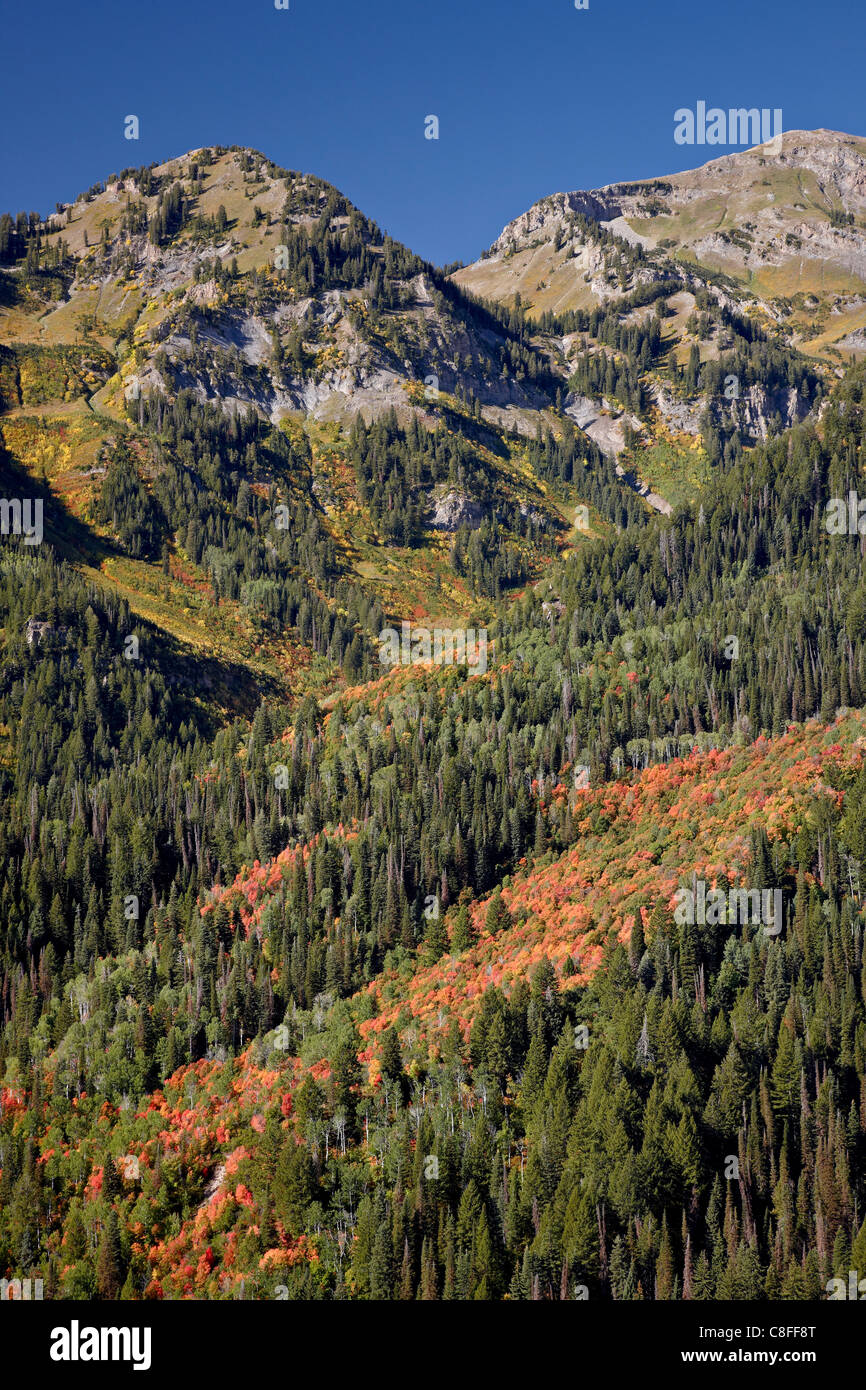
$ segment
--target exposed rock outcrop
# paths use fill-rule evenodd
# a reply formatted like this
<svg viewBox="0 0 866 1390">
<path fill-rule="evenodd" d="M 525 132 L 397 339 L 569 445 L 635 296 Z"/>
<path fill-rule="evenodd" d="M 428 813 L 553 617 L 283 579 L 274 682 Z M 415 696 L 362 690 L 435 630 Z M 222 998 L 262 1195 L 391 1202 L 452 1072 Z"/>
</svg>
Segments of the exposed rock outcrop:
<svg viewBox="0 0 866 1390">
<path fill-rule="evenodd" d="M 473 530 L 480 525 L 485 515 L 485 510 L 479 502 L 452 488 L 442 493 L 437 487 L 430 495 L 432 510 L 430 525 L 435 529 L 453 533 L 465 524 Z"/>
</svg>

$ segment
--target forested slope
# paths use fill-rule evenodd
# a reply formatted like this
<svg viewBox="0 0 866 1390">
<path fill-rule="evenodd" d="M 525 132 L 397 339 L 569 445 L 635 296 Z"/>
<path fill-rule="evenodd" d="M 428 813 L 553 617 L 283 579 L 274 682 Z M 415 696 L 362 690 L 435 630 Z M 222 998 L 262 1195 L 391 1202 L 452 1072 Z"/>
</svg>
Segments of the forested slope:
<svg viewBox="0 0 866 1390">
<path fill-rule="evenodd" d="M 585 1287 L 610 1297 L 811 1296 L 860 1240 L 864 1128 L 861 718 L 835 712 L 863 701 L 862 537 L 828 534 L 825 502 L 855 486 L 864 426 L 861 373 L 837 387 L 819 429 L 803 425 L 723 471 L 698 506 L 580 549 L 501 615 L 488 671 L 414 666 L 348 689 L 322 709 L 310 696 L 292 713 L 273 704 L 211 735 L 172 679 L 171 655 L 142 641 L 137 663 L 124 656 L 129 614 L 45 550 L 4 549 L 3 830 L 2 1241 L 6 1266 L 43 1269 L 56 1291 L 163 1295 L 286 1287 L 292 1296 L 575 1297 Z M 672 889 L 693 874 L 783 890 L 784 928 L 777 937 L 738 922 L 684 929 L 672 913 Z M 724 656 L 726 636 L 739 636 L 739 659 Z"/>
</svg>

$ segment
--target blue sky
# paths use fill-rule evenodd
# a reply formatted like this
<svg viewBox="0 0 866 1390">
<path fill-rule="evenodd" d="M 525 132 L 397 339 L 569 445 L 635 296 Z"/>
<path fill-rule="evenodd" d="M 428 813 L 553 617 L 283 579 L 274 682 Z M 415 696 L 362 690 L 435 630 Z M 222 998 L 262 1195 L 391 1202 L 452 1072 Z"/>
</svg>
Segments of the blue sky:
<svg viewBox="0 0 866 1390">
<path fill-rule="evenodd" d="M 694 148 L 675 145 L 673 111 L 705 100 L 709 106 L 783 108 L 785 129 L 820 127 L 866 135 L 863 89 L 866 12 L 855 0 L 727 0 L 724 5 L 690 0 L 592 0 L 583 12 L 569 0 L 293 0 L 280 12 L 271 0 L 149 0 L 144 4 L 86 0 L 82 7 L 51 1 L 7 7 L 4 20 L 4 127 L 0 160 L 0 210 L 48 210 L 123 167 L 160 160 L 208 143 L 256 146 L 282 166 L 313 172 L 335 184 L 387 231 L 432 261 L 471 260 L 496 237 L 505 223 L 547 192 L 674 172 L 726 152 L 725 147 Z M 140 117 L 140 140 L 123 139 L 123 120 L 130 113 Z M 424 119 L 439 116 L 439 141 L 424 139 Z"/>
</svg>

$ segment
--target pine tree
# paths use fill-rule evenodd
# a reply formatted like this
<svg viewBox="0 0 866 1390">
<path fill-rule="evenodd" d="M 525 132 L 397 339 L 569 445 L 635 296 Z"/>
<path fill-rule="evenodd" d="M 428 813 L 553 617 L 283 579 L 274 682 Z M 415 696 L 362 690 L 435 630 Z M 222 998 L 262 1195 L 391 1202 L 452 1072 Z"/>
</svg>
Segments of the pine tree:
<svg viewBox="0 0 866 1390">
<path fill-rule="evenodd" d="M 111 1208 L 104 1226 L 99 1246 L 96 1269 L 98 1293 L 101 1299 L 114 1300 L 119 1296 L 124 1277 L 118 1219 L 115 1210 Z"/>
<path fill-rule="evenodd" d="M 468 905 L 464 902 L 459 906 L 453 932 L 451 944 L 453 952 L 458 953 L 468 949 L 473 944 L 475 937 L 472 927 Z"/>
</svg>

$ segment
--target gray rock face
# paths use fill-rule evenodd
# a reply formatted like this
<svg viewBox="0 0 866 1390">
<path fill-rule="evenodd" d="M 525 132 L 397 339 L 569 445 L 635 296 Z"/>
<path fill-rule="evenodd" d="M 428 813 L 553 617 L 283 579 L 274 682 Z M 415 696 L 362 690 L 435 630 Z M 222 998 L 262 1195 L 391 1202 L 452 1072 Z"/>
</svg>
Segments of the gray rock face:
<svg viewBox="0 0 866 1390">
<path fill-rule="evenodd" d="M 666 515 L 670 515 L 673 509 L 670 503 L 658 494 L 650 490 L 648 485 L 639 481 L 632 472 L 626 472 L 621 465 L 617 463 L 615 471 L 617 475 L 655 510 Z"/>
<path fill-rule="evenodd" d="M 659 384 L 654 387 L 652 394 L 655 403 L 670 430 L 680 433 L 686 433 L 696 436 L 700 434 L 699 418 L 702 408 L 702 403 L 695 404 L 682 400 L 664 385 Z"/>
<path fill-rule="evenodd" d="M 848 349 L 860 352 L 866 352 L 866 329 L 861 328 L 852 332 L 838 342 L 836 346 L 843 349 Z"/>
<path fill-rule="evenodd" d="M 28 646 L 32 646 L 39 643 L 44 635 L 52 634 L 55 630 L 53 624 L 47 621 L 40 621 L 32 618 L 27 621 L 25 632 L 25 636 Z"/>
<path fill-rule="evenodd" d="M 769 393 L 758 383 L 747 389 L 740 398 L 725 402 L 732 422 L 743 435 L 762 440 L 768 437 L 770 420 L 775 416 L 780 417 L 784 427 L 789 427 L 805 419 L 809 412 L 809 406 L 794 388 Z"/>
<path fill-rule="evenodd" d="M 565 401 L 564 412 L 573 419 L 588 437 L 594 441 L 605 455 L 616 458 L 625 449 L 625 426 L 629 425 L 634 429 L 638 428 L 640 423 L 637 418 L 613 407 L 611 403 L 605 400 L 601 404 L 585 396 L 570 394 Z"/>
<path fill-rule="evenodd" d="M 330 289 L 314 297 L 279 306 L 273 314 L 208 309 L 208 282 L 194 287 L 199 294 L 157 327 L 150 342 L 165 351 L 167 366 L 159 372 L 152 356 L 125 379 L 126 397 L 133 399 L 155 391 L 168 394 L 180 388 L 191 389 L 202 400 L 220 401 L 227 410 L 253 409 L 276 424 L 286 415 L 301 412 L 321 420 L 343 422 L 360 412 L 368 422 L 392 408 L 405 420 L 416 407 L 410 406 L 407 388 L 412 381 L 431 385 L 432 399 L 460 388 L 476 396 L 484 409 L 539 411 L 550 404 L 547 394 L 530 380 L 520 380 L 494 366 L 502 336 L 489 329 L 469 324 L 443 304 L 435 302 L 428 278 L 420 274 L 410 282 L 413 297 L 403 310 L 403 329 L 414 350 L 412 361 L 403 359 L 357 325 L 352 310 L 363 295 Z M 317 357 L 316 365 L 299 374 L 286 359 L 278 370 L 274 361 L 275 339 L 298 330 L 310 354 Z"/>
<path fill-rule="evenodd" d="M 736 428 L 745 440 L 763 440 L 767 438 L 773 418 L 778 416 L 785 428 L 800 422 L 808 415 L 810 407 L 795 389 L 768 392 L 764 387 L 757 383 L 745 389 L 739 398 L 714 401 L 713 406 L 716 419 Z M 706 401 L 691 402 L 682 400 L 666 387 L 658 384 L 653 391 L 654 400 L 668 427 L 677 432 L 698 436 L 701 432 L 700 421 Z"/>
<path fill-rule="evenodd" d="M 622 209 L 620 200 L 615 193 L 607 190 L 563 192 L 545 197 L 507 225 L 490 249 L 491 253 L 506 252 L 512 244 L 522 245 L 535 236 L 548 232 L 552 233 L 557 225 L 563 227 L 571 214 L 576 213 L 596 221 L 611 221 L 621 216 Z"/>
<path fill-rule="evenodd" d="M 467 525 L 472 529 L 476 529 L 484 519 L 485 511 L 480 503 L 455 489 L 451 489 L 443 494 L 435 488 L 430 497 L 432 508 L 431 526 L 435 529 L 454 533 L 463 525 Z"/>
</svg>

